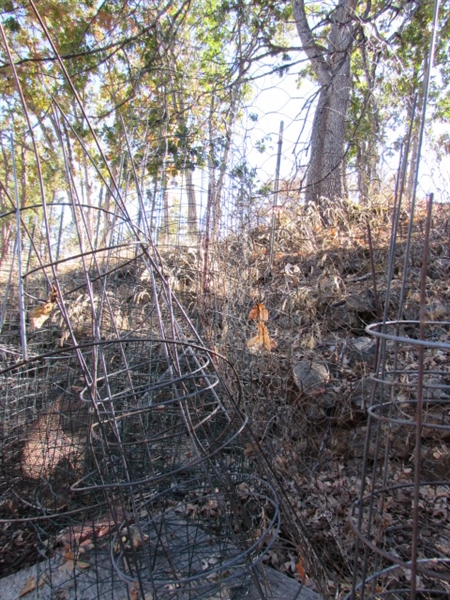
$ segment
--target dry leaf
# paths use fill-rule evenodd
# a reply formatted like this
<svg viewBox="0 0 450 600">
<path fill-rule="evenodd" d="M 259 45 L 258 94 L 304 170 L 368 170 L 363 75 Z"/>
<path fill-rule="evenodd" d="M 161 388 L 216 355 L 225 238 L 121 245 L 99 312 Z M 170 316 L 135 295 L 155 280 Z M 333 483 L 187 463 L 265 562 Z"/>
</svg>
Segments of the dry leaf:
<svg viewBox="0 0 450 600">
<path fill-rule="evenodd" d="M 249 314 L 249 319 L 257 321 L 258 334 L 247 342 L 247 347 L 251 352 L 255 353 L 264 349 L 270 352 L 272 350 L 276 348 L 276 342 L 270 338 L 268 330 L 264 323 L 264 322 L 268 321 L 269 314 L 263 303 L 257 303 L 252 309 Z"/>
<path fill-rule="evenodd" d="M 258 328 L 261 328 L 261 336 L 262 334 L 264 348 L 269 351 L 271 351 L 272 347 L 272 341 L 270 338 L 268 330 L 266 326 L 262 323 L 258 323 Z"/>
<path fill-rule="evenodd" d="M 257 325 L 258 327 L 258 334 L 247 342 L 248 349 L 255 351 L 266 350 L 270 352 L 272 350 L 276 347 L 276 343 L 270 338 L 269 333 L 267 328 L 263 322 L 259 321 Z"/>
<path fill-rule="evenodd" d="M 58 295 L 57 289 L 55 285 L 53 283 L 52 287 L 52 291 L 49 297 L 48 302 L 53 304 L 56 302 Z"/>
<path fill-rule="evenodd" d="M 43 586 L 45 582 L 45 577 L 42 575 L 39 579 L 38 581 L 35 576 L 31 576 L 27 581 L 23 588 L 20 591 L 18 597 L 20 598 L 24 596 L 32 591 L 36 590 L 35 589 Z"/>
<path fill-rule="evenodd" d="M 306 583 L 307 578 L 305 570 L 303 566 L 303 562 L 301 557 L 299 557 L 298 561 L 295 566 L 296 566 L 296 570 L 298 574 L 303 585 Z"/>
<path fill-rule="evenodd" d="M 309 336 L 305 336 L 305 337 L 303 341 L 302 346 L 309 348 L 311 350 L 313 350 L 314 349 L 316 345 L 316 341 L 315 337 L 313 333 L 312 332 Z"/>
<path fill-rule="evenodd" d="M 253 454 L 255 450 L 254 445 L 249 442 L 247 442 L 244 451 L 244 455 L 247 456 Z"/>
<path fill-rule="evenodd" d="M 126 533 L 127 541 L 127 547 L 131 545 L 136 548 L 142 547 L 143 542 L 148 541 L 148 537 L 146 534 L 142 535 L 140 530 L 136 525 L 132 525 L 128 527 L 130 528 L 124 530 L 124 533 Z"/>
<path fill-rule="evenodd" d="M 261 343 L 259 335 L 256 335 L 256 336 L 247 341 L 247 347 L 250 349 L 254 348 L 257 349 L 258 345 L 259 347 Z"/>
<path fill-rule="evenodd" d="M 86 569 L 90 568 L 90 564 L 84 561 L 81 561 L 77 559 L 72 559 L 74 560 L 65 560 L 58 569 L 63 570 L 74 570 L 75 567 L 78 567 L 80 569 Z"/>
<path fill-rule="evenodd" d="M 49 296 L 48 300 L 45 304 L 35 307 L 29 311 L 29 319 L 30 325 L 32 330 L 40 329 L 43 325 L 48 319 L 55 305 L 58 293 L 56 288 L 53 284 L 52 291 Z"/>
<path fill-rule="evenodd" d="M 67 561 L 70 560 L 76 560 L 76 556 L 75 553 L 70 550 L 68 546 L 66 546 L 63 553 L 62 558 Z"/>
<path fill-rule="evenodd" d="M 269 317 L 269 315 L 268 310 L 263 306 L 265 305 L 261 304 L 259 306 L 259 310 L 260 320 L 263 321 L 268 321 Z"/>
<path fill-rule="evenodd" d="M 31 319 L 32 318 L 37 318 L 50 315 L 50 314 L 53 309 L 54 303 L 47 302 L 45 304 L 38 306 L 31 310 L 29 314 Z"/>
<path fill-rule="evenodd" d="M 66 560 L 60 565 L 59 570 L 61 571 L 65 570 L 69 570 L 73 571 L 75 567 L 75 562 L 72 560 Z"/>
<path fill-rule="evenodd" d="M 252 320 L 257 320 L 259 315 L 258 308 L 257 309 L 258 304 L 251 309 L 251 310 L 249 314 L 249 319 Z"/>
<path fill-rule="evenodd" d="M 135 582 L 135 584 L 134 582 L 130 591 L 130 596 L 131 600 L 153 600 L 153 596 L 151 592 L 145 592 L 144 596 L 141 595 L 139 584 Z"/>
<path fill-rule="evenodd" d="M 32 575 L 27 581 L 24 587 L 20 590 L 19 594 L 19 598 L 20 598 L 32 591 L 36 588 L 36 578 Z"/>
<path fill-rule="evenodd" d="M 133 588 L 130 593 L 130 596 L 131 600 L 139 600 L 140 593 L 139 590 L 134 587 Z"/>
<path fill-rule="evenodd" d="M 122 511 L 118 510 L 116 512 L 116 519 L 110 518 L 104 518 L 96 520 L 91 520 L 82 525 L 71 527 L 64 530 L 57 536 L 57 542 L 69 548 L 77 548 L 78 546 L 89 547 L 95 539 L 101 538 L 116 528 L 116 521 L 121 521 L 127 517 Z"/>
<path fill-rule="evenodd" d="M 269 317 L 269 314 L 263 303 L 257 303 L 252 309 L 249 314 L 249 319 L 253 320 L 262 321 L 268 321 Z"/>
</svg>

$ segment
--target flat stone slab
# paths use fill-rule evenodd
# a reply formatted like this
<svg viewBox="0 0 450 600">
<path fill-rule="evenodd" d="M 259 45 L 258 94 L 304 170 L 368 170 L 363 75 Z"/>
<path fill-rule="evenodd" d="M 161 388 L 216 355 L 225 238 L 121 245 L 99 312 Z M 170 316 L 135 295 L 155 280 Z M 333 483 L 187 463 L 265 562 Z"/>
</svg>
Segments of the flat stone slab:
<svg viewBox="0 0 450 600">
<path fill-rule="evenodd" d="M 112 539 L 111 543 L 99 541 L 100 545 L 87 547 L 75 546 L 69 535 L 63 536 L 66 542 L 65 547 L 55 547 L 51 558 L 0 580 L 0 600 L 9 600 L 162 600 L 237 600 L 241 598 L 248 600 L 268 599 L 273 600 L 320 600 L 319 595 L 283 574 L 260 564 L 250 569 L 248 565 L 249 556 L 238 549 L 227 536 L 218 536 L 198 525 L 180 518 L 172 510 L 163 515 L 158 515 L 139 530 L 132 525 L 127 530 L 134 549 L 129 548 L 130 554 L 125 557 Z"/>
<path fill-rule="evenodd" d="M 0 596 L 2 600 L 81 600 L 125 600 L 129 598 L 136 600 L 157 600 L 150 591 L 144 590 L 144 596 L 138 588 L 121 581 L 112 568 L 109 556 L 96 556 L 95 565 L 82 569 L 72 564 L 62 563 L 61 559 L 55 558 L 24 569 L 14 574 L 0 580 Z M 318 594 L 272 568 L 263 567 L 260 571 L 260 590 L 254 581 L 239 593 L 239 588 L 225 589 L 208 596 L 201 594 L 194 597 L 208 600 L 236 600 L 240 598 L 247 600 L 259 600 L 263 598 L 269 600 L 322 600 Z M 158 596 L 158 600 L 194 599 L 192 592 L 173 589 Z"/>
<path fill-rule="evenodd" d="M 294 380 L 300 391 L 307 394 L 313 394 L 324 387 L 330 378 L 330 373 L 326 363 L 305 359 L 294 363 L 292 367 Z"/>
<path fill-rule="evenodd" d="M 267 567 L 263 567 L 263 576 L 265 579 L 265 584 L 263 587 L 263 598 L 270 600 L 322 600 L 320 595 L 299 583 L 295 580 L 274 569 Z M 261 600 L 261 595 L 254 584 L 250 590 L 249 595 L 244 597 L 250 600 Z"/>
</svg>

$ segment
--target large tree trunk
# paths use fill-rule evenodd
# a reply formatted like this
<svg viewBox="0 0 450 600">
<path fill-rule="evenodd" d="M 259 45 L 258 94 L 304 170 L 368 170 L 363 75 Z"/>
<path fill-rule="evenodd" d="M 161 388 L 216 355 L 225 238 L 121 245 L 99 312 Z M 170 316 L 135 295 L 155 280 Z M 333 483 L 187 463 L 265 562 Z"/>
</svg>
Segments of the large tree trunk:
<svg viewBox="0 0 450 600">
<path fill-rule="evenodd" d="M 350 55 L 354 39 L 353 20 L 353 13 L 357 0 L 340 0 L 335 10 L 330 13 L 328 18 L 331 25 L 327 48 L 320 45 L 314 37 L 306 16 L 304 0 L 293 0 L 293 12 L 302 45 L 313 67 L 320 86 L 319 97 L 312 128 L 310 151 L 310 158 L 307 174 L 305 201 L 319 204 L 332 202 L 343 197 L 342 163 L 345 153 L 346 118 L 351 89 Z"/>
<path fill-rule="evenodd" d="M 321 87 L 319 99 L 314 118 L 311 141 L 311 151 L 307 174 L 306 201 L 320 203 L 324 201 L 332 201 L 342 198 L 343 192 L 342 171 L 341 164 L 344 159 L 346 126 L 346 111 L 349 98 L 349 90 L 347 86 L 349 81 L 349 59 L 346 59 L 342 75 L 333 79 L 330 84 Z"/>
</svg>

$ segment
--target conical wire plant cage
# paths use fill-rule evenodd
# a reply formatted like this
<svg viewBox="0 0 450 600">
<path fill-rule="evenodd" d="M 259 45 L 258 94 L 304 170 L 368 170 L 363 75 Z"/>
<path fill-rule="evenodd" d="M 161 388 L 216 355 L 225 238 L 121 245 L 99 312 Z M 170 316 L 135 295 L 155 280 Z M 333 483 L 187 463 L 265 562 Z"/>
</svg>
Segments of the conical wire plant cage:
<svg viewBox="0 0 450 600">
<path fill-rule="evenodd" d="M 362 599 L 369 598 L 408 599 L 412 600 L 449 597 L 450 589 L 450 562 L 448 508 L 450 489 L 450 455 L 448 449 L 450 430 L 450 380 L 449 373 L 450 343 L 448 314 L 443 305 L 428 305 L 430 247 L 432 235 L 433 194 L 428 194 L 425 226 L 419 240 L 413 240 L 413 228 L 415 216 L 421 154 L 426 124 L 426 112 L 434 58 L 440 2 L 435 1 L 433 13 L 433 26 L 424 79 L 417 153 L 409 176 L 413 184 L 409 199 L 408 226 L 401 272 L 397 318 L 391 321 L 387 319 L 389 305 L 395 296 L 392 286 L 401 207 L 405 187 L 409 147 L 412 137 L 417 95 L 413 103 L 410 127 L 398 176 L 391 234 L 384 316 L 381 322 L 369 326 L 365 329 L 377 340 L 377 359 L 372 381 L 359 498 L 354 504 L 350 522 L 356 537 L 353 584 L 349 597 Z M 419 289 L 412 289 L 410 274 L 413 266 L 413 247 L 422 247 L 422 256 L 416 256 L 415 267 L 420 275 Z"/>
<path fill-rule="evenodd" d="M 95 583 L 97 597 L 123 597 L 124 592 L 152 598 L 223 598 L 243 596 L 252 584 L 265 597 L 261 560 L 276 538 L 280 524 L 278 499 L 267 473 L 256 451 L 246 452 L 253 441 L 246 417 L 241 413 L 239 379 L 224 359 L 206 348 L 172 292 L 149 248 L 131 263 L 140 280 L 144 269 L 147 275 L 145 302 L 140 299 L 127 315 L 140 326 L 125 332 L 115 324 L 118 307 L 108 289 L 112 276 L 102 271 L 97 260 L 84 273 L 92 302 L 80 298 L 80 283 L 62 294 L 60 313 L 48 327 L 34 331 L 27 350 L 54 342 L 54 350 L 20 361 L 11 353 L 8 367 L 2 370 L 2 521 L 25 530 L 33 544 L 36 561 L 44 559 L 37 582 L 46 581 L 55 595 L 75 585 L 83 598 Z M 72 567 L 71 577 L 61 578 L 61 569 L 69 562 Z M 60 330 L 68 331 L 61 348 Z M 264 480 L 255 474 L 266 472 Z M 81 318 L 76 303 L 81 303 Z"/>
<path fill-rule="evenodd" d="M 240 412 L 240 383 L 230 364 L 206 347 L 172 290 L 164 259 L 152 242 L 152 230 L 145 230 L 146 218 L 136 227 L 117 184 L 109 191 L 116 201 L 108 240 L 102 245 L 72 185 L 69 206 L 75 223 L 69 256 L 57 257 L 64 241 L 59 233 L 57 252 L 49 215 L 52 209 L 61 211 L 61 205 L 48 205 L 42 197 L 44 232 L 29 227 L 29 215 L 36 207 L 15 210 L 11 197 L 12 210 L 17 219 L 17 271 L 11 261 L 2 320 L 1 421 L 0 519 L 5 526 L 3 543 L 16 548 L 24 565 L 37 564 L 29 590 L 42 595 L 83 598 L 236 598 L 247 594 L 251 585 L 260 598 L 269 594 L 260 563 L 277 536 L 281 520 L 278 499 L 255 445 L 245 416 Z M 94 223 L 101 209 L 89 208 Z M 10 533 L 23 541 L 22 545 L 11 540 Z M 28 303 L 28 324 L 23 318 Z"/>
<path fill-rule="evenodd" d="M 369 327 L 369 331 L 380 340 L 380 347 L 386 346 L 395 352 L 398 365 L 386 364 L 373 378 L 373 400 L 368 410 L 369 416 L 361 497 L 355 505 L 351 519 L 358 542 L 357 564 L 362 568 L 363 582 L 355 586 L 354 596 L 360 598 L 432 598 L 447 597 L 450 587 L 450 557 L 447 543 L 448 531 L 447 506 L 450 489 L 450 464 L 448 460 L 447 442 L 450 431 L 450 423 L 448 414 L 450 385 L 447 363 L 450 351 L 449 322 L 426 322 L 420 334 L 420 323 L 415 321 L 397 321 Z M 399 368 L 406 358 L 410 368 Z"/>
<path fill-rule="evenodd" d="M 1 184 L 2 206 L 1 223 L 13 224 L 14 239 L 0 271 L 5 292 L 0 309 L 0 517 L 1 573 L 15 577 L 17 570 L 28 575 L 25 583 L 9 589 L 10 597 L 119 600 L 277 598 L 299 597 L 301 585 L 295 581 L 294 591 L 277 593 L 264 563 L 280 532 L 282 489 L 253 434 L 244 411 L 239 377 L 230 363 L 216 351 L 210 336 L 212 284 L 218 277 L 208 234 L 219 236 L 218 223 L 209 223 L 203 240 L 200 223 L 184 222 L 181 214 L 177 219 L 168 197 L 168 134 L 164 122 L 149 142 L 131 137 L 117 112 L 118 129 L 124 141 L 124 155 L 109 159 L 57 48 L 34 3 L 30 4 L 32 20 L 53 57 L 50 76 L 65 88 L 67 103 L 58 101 L 58 93 L 48 93 L 48 107 L 42 121 L 34 123 L 9 45 L 5 34 L 2 39 L 21 109 L 19 131 L 25 140 L 27 168 L 33 175 L 32 203 L 19 198 L 19 192 L 25 194 L 15 168 L 15 135 L 2 133 L 5 164 L 14 166 L 8 185 Z M 47 124 L 62 167 L 53 190 L 44 179 Z M 288 526 L 309 548 L 308 539 L 285 495 L 283 502 L 290 516 Z M 304 559 L 309 573 L 327 579 L 312 549 Z M 162 161 L 154 175 L 146 159 L 151 152 L 163 154 Z M 211 203 L 199 208 L 199 219 L 210 219 Z M 228 294 L 226 277 L 221 279 L 221 293 Z M 309 599 L 318 595 L 303 588 Z"/>
<path fill-rule="evenodd" d="M 277 538 L 280 526 L 279 502 L 268 463 L 263 459 L 240 404 L 242 395 L 238 375 L 223 357 L 206 347 L 192 321 L 172 290 L 174 282 L 170 248 L 158 250 L 152 225 L 157 208 L 140 205 L 137 225 L 120 187 L 111 174 L 111 210 L 107 212 L 108 234 L 99 235 L 99 222 L 106 217 L 103 207 L 85 206 L 76 191 L 75 180 L 67 162 L 68 202 L 48 203 L 43 194 L 41 204 L 20 208 L 13 197 L 8 196 L 12 209 L 0 218 L 16 218 L 17 244 L 7 272 L 1 318 L 1 352 L 0 517 L 2 546 L 11 549 L 11 565 L 6 552 L 2 554 L 7 574 L 28 566 L 31 579 L 17 594 L 34 593 L 37 597 L 190 599 L 237 598 L 249 595 L 260 598 L 271 597 L 271 588 L 261 562 Z M 62 154 L 67 157 L 70 148 L 61 141 Z M 70 226 L 65 225 L 64 212 L 71 214 Z M 39 210 L 40 222 L 33 216 Z"/>
</svg>

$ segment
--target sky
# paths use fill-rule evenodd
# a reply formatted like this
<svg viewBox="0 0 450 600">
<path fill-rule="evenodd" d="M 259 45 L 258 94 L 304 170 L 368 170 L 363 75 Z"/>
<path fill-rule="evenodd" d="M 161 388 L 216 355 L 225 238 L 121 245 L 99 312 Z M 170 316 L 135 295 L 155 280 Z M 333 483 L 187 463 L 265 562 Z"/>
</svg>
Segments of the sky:
<svg viewBox="0 0 450 600">
<path fill-rule="evenodd" d="M 305 149 L 310 136 L 313 110 L 307 115 L 303 109 L 305 104 L 314 92 L 315 86 L 308 81 L 304 81 L 299 85 L 298 73 L 290 72 L 281 77 L 275 73 L 265 76 L 261 79 L 255 81 L 255 90 L 251 101 L 246 108 L 246 118 L 244 122 L 244 127 L 247 131 L 247 142 L 246 147 L 249 161 L 258 165 L 259 169 L 269 177 L 273 177 L 275 172 L 279 133 L 281 120 L 284 125 L 282 144 L 281 177 L 288 178 L 295 175 L 297 165 L 304 163 L 306 158 Z M 265 152 L 259 152 L 255 143 L 261 140 L 266 140 Z M 252 115 L 257 115 L 258 121 L 252 121 Z M 260 68 L 267 71 L 267 66 Z"/>
</svg>

